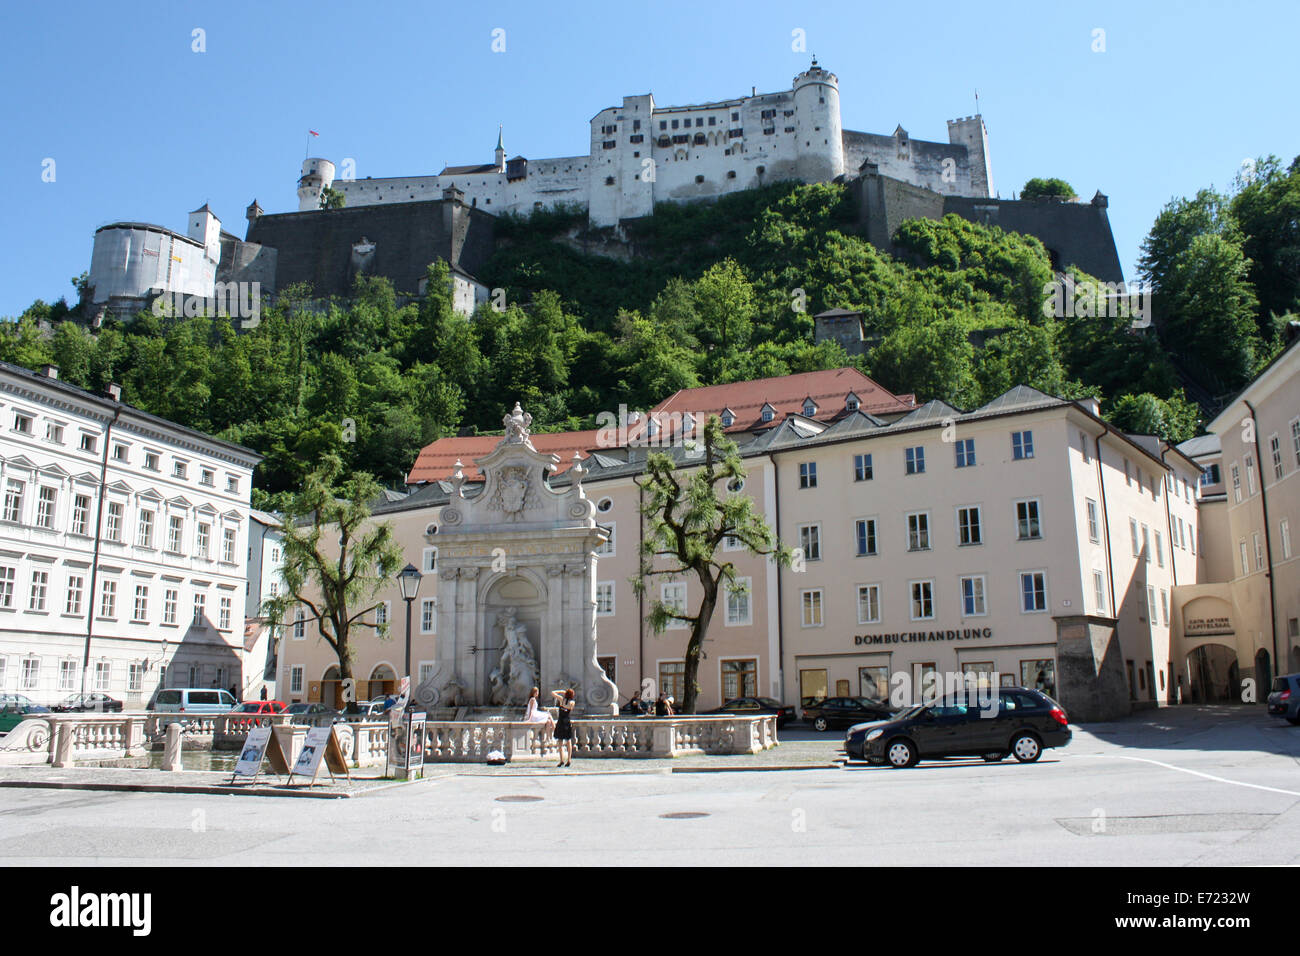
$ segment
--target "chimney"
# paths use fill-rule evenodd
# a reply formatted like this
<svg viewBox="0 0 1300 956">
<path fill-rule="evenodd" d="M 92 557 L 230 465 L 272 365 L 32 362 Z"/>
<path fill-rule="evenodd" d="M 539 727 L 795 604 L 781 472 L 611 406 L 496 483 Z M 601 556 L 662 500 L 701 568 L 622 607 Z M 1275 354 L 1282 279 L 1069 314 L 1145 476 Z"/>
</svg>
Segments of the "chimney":
<svg viewBox="0 0 1300 956">
<path fill-rule="evenodd" d="M 59 370 L 57 366 L 50 364 L 46 364 L 40 367 L 40 374 L 44 377 L 56 380 L 58 379 Z"/>
<path fill-rule="evenodd" d="M 120 384 L 114 383 L 109 383 L 104 390 L 104 395 L 113 401 L 117 402 L 121 402 L 121 388 Z"/>
</svg>

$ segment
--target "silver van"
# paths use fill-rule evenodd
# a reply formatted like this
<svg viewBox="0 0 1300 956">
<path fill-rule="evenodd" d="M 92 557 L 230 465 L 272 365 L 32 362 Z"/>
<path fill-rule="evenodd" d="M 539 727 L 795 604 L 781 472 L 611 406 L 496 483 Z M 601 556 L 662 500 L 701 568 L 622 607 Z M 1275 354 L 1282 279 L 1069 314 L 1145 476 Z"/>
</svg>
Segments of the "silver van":
<svg viewBox="0 0 1300 956">
<path fill-rule="evenodd" d="M 198 714 L 224 714 L 236 707 L 239 702 L 225 689 L 170 688 L 159 691 L 150 709 L 156 712 L 172 712 Z"/>
</svg>

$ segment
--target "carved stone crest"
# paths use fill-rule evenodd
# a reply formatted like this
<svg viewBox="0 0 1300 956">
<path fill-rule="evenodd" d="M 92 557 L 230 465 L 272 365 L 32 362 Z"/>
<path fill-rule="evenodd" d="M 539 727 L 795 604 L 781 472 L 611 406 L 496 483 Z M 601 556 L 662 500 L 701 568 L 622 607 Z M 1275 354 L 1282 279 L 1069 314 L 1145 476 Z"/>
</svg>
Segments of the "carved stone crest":
<svg viewBox="0 0 1300 956">
<path fill-rule="evenodd" d="M 528 502 L 530 483 L 526 470 L 521 466 L 503 467 L 498 476 L 496 493 L 490 507 L 501 511 L 510 519 L 518 519 L 526 509 Z"/>
<path fill-rule="evenodd" d="M 516 402 L 512 411 L 502 418 L 505 431 L 503 442 L 507 444 L 520 444 L 529 442 L 532 418 L 531 414 L 522 411 L 520 404 Z"/>
</svg>

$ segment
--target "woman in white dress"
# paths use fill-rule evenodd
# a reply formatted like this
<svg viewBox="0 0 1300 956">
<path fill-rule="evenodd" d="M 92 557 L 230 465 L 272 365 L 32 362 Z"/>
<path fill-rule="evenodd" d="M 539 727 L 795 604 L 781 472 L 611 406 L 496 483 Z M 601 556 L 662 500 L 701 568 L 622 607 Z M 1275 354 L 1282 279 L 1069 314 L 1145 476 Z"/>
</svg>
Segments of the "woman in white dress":
<svg viewBox="0 0 1300 956">
<path fill-rule="evenodd" d="M 545 725 L 545 732 L 550 733 L 554 728 L 554 720 L 548 711 L 540 707 L 540 691 L 538 687 L 532 687 L 526 706 L 524 720 L 529 723 L 540 723 Z"/>
</svg>

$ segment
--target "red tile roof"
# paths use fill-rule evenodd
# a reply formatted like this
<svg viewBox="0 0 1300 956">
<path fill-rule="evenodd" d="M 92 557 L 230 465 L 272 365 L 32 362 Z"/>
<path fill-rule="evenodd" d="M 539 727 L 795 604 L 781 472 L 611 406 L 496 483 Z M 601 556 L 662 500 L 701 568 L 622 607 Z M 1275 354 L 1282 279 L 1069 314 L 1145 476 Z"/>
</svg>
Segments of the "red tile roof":
<svg viewBox="0 0 1300 956">
<path fill-rule="evenodd" d="M 805 399 L 811 397 L 818 407 L 814 419 L 828 423 L 846 414 L 845 401 L 850 392 L 858 396 L 861 410 L 871 414 L 905 413 L 916 407 L 914 395 L 894 395 L 854 368 L 844 368 L 680 390 L 654 407 L 649 413 L 706 416 L 729 408 L 736 417 L 728 432 L 772 428 L 788 414 L 802 414 Z M 482 480 L 474 461 L 490 453 L 502 439 L 498 435 L 441 438 L 422 449 L 407 477 L 407 484 L 450 479 L 457 459 L 461 460 L 466 480 Z M 597 429 L 571 432 L 533 434 L 530 439 L 539 452 L 555 454 L 560 457 L 559 474 L 571 465 L 575 451 L 584 457 L 599 446 Z M 645 417 L 627 427 L 627 433 L 634 438 L 645 428 Z M 760 412 L 765 404 L 771 404 L 776 411 L 771 421 L 763 423 Z M 675 429 L 676 423 L 664 422 L 662 428 Z"/>
</svg>

